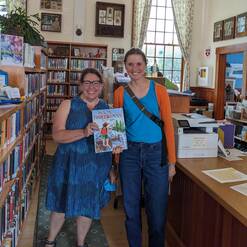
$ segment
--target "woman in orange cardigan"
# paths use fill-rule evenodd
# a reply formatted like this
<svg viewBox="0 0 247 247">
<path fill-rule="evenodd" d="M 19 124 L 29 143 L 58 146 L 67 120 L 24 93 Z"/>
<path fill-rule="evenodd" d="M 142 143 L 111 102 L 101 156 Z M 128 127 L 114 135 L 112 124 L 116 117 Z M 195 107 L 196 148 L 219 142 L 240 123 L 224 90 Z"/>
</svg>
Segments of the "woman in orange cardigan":
<svg viewBox="0 0 247 247">
<path fill-rule="evenodd" d="M 148 219 L 149 239 L 149 247 L 164 247 L 165 241 L 165 228 L 169 181 L 171 181 L 175 173 L 175 161 L 176 163 L 175 151 L 174 132 L 172 122 L 169 98 L 165 87 L 145 78 L 145 70 L 147 63 L 145 55 L 140 49 L 132 48 L 126 54 L 124 59 L 126 70 L 131 79 L 129 86 L 135 95 L 148 111 L 155 115 L 165 123 L 163 129 L 166 139 L 167 147 L 163 147 L 162 142 L 162 133 L 161 128 L 141 111 L 133 101 L 123 86 L 119 87 L 114 93 L 114 107 L 123 107 L 125 116 L 128 144 L 128 149 L 123 151 L 120 157 L 120 167 L 119 165 L 121 183 L 124 201 L 124 207 L 126 215 L 126 227 L 127 235 L 130 247 L 141 247 L 141 207 L 142 181 L 144 185 L 144 195 L 146 211 Z"/>
</svg>

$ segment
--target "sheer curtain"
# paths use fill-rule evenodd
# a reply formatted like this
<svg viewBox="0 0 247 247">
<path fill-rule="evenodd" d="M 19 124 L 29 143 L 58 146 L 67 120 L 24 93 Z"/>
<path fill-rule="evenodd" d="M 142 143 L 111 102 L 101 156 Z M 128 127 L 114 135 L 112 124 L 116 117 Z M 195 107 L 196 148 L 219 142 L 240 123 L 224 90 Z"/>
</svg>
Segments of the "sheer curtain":
<svg viewBox="0 0 247 247">
<path fill-rule="evenodd" d="M 133 20 L 132 39 L 132 47 L 142 48 L 144 41 L 147 29 L 150 13 L 152 0 L 134 0 L 133 7 Z"/>
<path fill-rule="evenodd" d="M 184 60 L 184 67 L 183 86 L 183 90 L 185 90 L 189 89 L 190 85 L 190 56 L 192 37 L 192 30 L 194 11 L 194 0 L 172 0 L 172 5 L 174 17 L 174 21 L 177 34 L 178 40 Z"/>
</svg>

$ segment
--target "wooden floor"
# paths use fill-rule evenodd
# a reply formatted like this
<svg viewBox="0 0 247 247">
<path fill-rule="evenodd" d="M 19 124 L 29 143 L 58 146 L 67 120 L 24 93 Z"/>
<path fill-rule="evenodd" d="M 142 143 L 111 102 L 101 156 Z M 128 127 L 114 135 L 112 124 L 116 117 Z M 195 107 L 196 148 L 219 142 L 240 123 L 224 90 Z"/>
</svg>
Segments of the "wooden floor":
<svg viewBox="0 0 247 247">
<path fill-rule="evenodd" d="M 120 200 L 118 209 L 113 208 L 113 197 L 112 200 L 107 207 L 102 210 L 102 216 L 101 221 L 110 247 L 128 247 L 126 236 L 124 222 L 124 214 L 122 204 Z M 34 196 L 30 210 L 28 214 L 28 218 L 24 226 L 22 235 L 20 237 L 18 247 L 33 247 L 33 238 L 35 222 L 35 219 L 37 211 L 38 195 L 38 189 Z M 147 227 L 146 220 L 144 212 L 143 213 L 143 247 L 147 247 Z M 47 141 L 46 146 L 46 153 L 52 155 L 55 153 L 56 145 L 51 141 Z"/>
</svg>

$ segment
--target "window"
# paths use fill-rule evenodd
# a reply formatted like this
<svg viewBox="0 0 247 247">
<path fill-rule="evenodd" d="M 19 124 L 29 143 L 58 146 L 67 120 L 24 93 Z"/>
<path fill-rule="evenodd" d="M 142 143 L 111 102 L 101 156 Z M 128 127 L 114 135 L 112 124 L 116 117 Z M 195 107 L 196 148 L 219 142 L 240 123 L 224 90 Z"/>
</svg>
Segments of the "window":
<svg viewBox="0 0 247 247">
<path fill-rule="evenodd" d="M 7 13 L 7 7 L 6 0 L 0 0 L 0 15 L 6 15 Z"/>
<path fill-rule="evenodd" d="M 151 8 L 150 17 L 148 25 L 146 37 L 144 41 L 143 50 L 147 56 L 148 62 L 148 66 L 152 66 L 156 60 L 159 70 L 163 75 L 163 76 L 175 83 L 180 87 L 181 81 L 182 56 L 178 41 L 174 24 L 173 11 L 172 12 L 171 0 L 152 0 L 152 4 Z"/>
</svg>

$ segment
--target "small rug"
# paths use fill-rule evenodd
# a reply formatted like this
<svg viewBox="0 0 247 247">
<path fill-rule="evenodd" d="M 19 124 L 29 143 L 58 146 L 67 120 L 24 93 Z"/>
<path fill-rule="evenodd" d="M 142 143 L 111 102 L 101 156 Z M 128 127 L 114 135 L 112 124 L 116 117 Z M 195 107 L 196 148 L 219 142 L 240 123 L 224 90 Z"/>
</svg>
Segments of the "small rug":
<svg viewBox="0 0 247 247">
<path fill-rule="evenodd" d="M 45 203 L 47 184 L 47 180 L 50 167 L 52 163 L 53 156 L 45 156 L 44 162 L 41 167 L 41 179 L 39 195 L 39 201 L 37 217 L 36 221 L 36 225 L 34 241 L 34 247 L 44 247 L 44 243 L 43 241 L 48 235 L 49 225 L 50 211 L 46 211 Z M 57 247 L 76 247 L 76 223 L 75 219 L 69 219 L 65 221 L 65 222 L 60 232 L 57 237 Z M 90 247 L 109 247 L 102 227 L 100 221 L 95 220 L 92 224 L 91 228 L 86 237 L 86 241 Z"/>
</svg>

